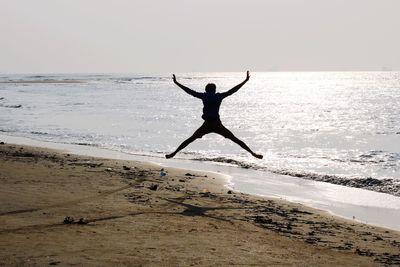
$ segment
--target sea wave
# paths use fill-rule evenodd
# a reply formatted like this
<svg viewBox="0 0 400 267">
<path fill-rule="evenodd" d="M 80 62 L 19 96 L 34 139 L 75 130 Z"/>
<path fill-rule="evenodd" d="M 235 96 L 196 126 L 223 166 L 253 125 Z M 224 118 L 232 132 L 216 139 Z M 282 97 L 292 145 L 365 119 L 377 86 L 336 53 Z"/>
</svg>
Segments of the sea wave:
<svg viewBox="0 0 400 267">
<path fill-rule="evenodd" d="M 0 77 L 0 83 L 9 84 L 37 84 L 46 83 L 50 84 L 65 83 L 80 83 L 84 82 L 85 78 L 86 77 L 80 76 L 62 75 L 20 75 L 12 74 L 14 75 L 4 76 Z"/>
<path fill-rule="evenodd" d="M 79 142 L 73 142 L 70 144 L 85 146 L 96 147 L 100 147 L 100 145 L 95 143 Z"/>
<path fill-rule="evenodd" d="M 36 135 L 49 135 L 49 133 L 45 132 L 36 131 L 32 131 L 29 133 Z"/>
<path fill-rule="evenodd" d="M 193 158 L 192 160 L 216 162 L 220 163 L 229 164 L 243 168 L 247 169 L 251 169 L 261 171 L 267 171 L 272 173 L 305 179 L 310 180 L 358 188 L 384 193 L 390 194 L 396 196 L 400 196 L 400 181 L 395 179 L 389 178 L 378 179 L 371 177 L 349 177 L 336 175 L 322 174 L 315 173 L 302 171 L 296 171 L 284 169 L 275 169 L 262 166 L 242 161 L 240 161 L 223 157 L 208 158 L 202 157 L 204 158 Z"/>
<path fill-rule="evenodd" d="M 22 107 L 22 105 L 20 104 L 13 105 L 3 104 L 0 103 L 0 107 L 11 108 L 17 109 Z"/>
<path fill-rule="evenodd" d="M 390 178 L 378 179 L 370 177 L 364 177 L 356 178 L 344 177 L 336 175 L 319 174 L 313 173 L 302 172 L 298 172 L 283 170 L 277 170 L 272 172 L 283 175 L 288 175 L 293 177 L 297 177 L 309 180 L 317 181 L 340 185 L 351 187 L 359 188 L 373 191 L 378 192 L 390 194 L 396 196 L 400 196 L 400 181 Z"/>
<path fill-rule="evenodd" d="M 39 79 L 42 78 L 53 77 L 55 76 L 51 76 L 39 75 L 33 75 L 31 76 L 27 76 L 27 78 Z"/>
<path fill-rule="evenodd" d="M 156 76 L 141 76 L 139 77 L 115 77 L 107 79 L 109 80 L 118 83 L 134 83 L 153 82 L 157 82 L 169 80 L 171 78 Z"/>
</svg>

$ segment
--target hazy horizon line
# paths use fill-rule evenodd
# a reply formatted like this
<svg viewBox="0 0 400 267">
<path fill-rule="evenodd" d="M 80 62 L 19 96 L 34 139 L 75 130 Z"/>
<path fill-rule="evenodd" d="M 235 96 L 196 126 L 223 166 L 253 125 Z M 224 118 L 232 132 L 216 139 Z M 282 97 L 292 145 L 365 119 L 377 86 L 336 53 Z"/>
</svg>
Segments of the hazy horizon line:
<svg viewBox="0 0 400 267">
<path fill-rule="evenodd" d="M 172 71 L 168 72 L 164 71 L 154 72 L 139 71 L 135 72 L 131 71 L 132 72 L 4 72 L 0 71 L 0 75 L 19 74 L 33 74 L 37 75 L 44 74 L 51 74 L 55 75 L 62 74 L 167 74 L 172 73 L 170 74 L 177 73 L 238 73 L 247 72 L 247 68 L 239 71 Z M 307 72 L 311 73 L 316 72 L 400 72 L 400 70 L 388 68 L 389 69 L 384 69 L 362 70 L 261 70 L 263 71 L 258 70 L 254 70 L 248 69 L 252 73 L 276 73 L 283 72 L 281 73 L 300 72 Z"/>
</svg>

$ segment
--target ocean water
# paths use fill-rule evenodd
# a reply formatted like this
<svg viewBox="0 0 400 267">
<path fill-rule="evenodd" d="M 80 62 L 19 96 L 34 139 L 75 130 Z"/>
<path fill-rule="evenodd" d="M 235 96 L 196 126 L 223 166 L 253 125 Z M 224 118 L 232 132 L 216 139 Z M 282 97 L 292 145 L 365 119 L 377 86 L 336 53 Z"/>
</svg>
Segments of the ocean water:
<svg viewBox="0 0 400 267">
<path fill-rule="evenodd" d="M 296 177 L 364 188 L 400 196 L 400 72 L 272 72 L 268 73 L 251 73 L 250 81 L 238 92 L 223 101 L 220 112 L 222 122 L 238 137 L 244 141 L 255 151 L 264 155 L 264 159 L 260 160 L 254 158 L 234 143 L 215 134 L 210 134 L 188 146 L 177 158 L 198 161 L 211 161 L 217 164 L 226 164 Z M 202 101 L 192 97 L 173 84 L 170 74 L 143 75 L 139 74 L 117 74 L 20 75 L 0 74 L 0 133 L 60 143 L 89 145 L 139 155 L 162 157 L 173 150 L 202 124 Z M 183 84 L 197 91 L 203 91 L 206 83 L 215 82 L 218 91 L 228 90 L 243 80 L 246 73 L 177 73 L 178 80 Z"/>
</svg>

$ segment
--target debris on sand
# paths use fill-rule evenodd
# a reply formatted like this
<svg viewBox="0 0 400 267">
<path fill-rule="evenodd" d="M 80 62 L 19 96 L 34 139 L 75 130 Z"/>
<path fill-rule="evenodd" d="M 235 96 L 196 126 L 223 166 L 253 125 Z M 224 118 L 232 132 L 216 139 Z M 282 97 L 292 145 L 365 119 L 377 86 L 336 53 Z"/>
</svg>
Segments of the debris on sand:
<svg viewBox="0 0 400 267">
<path fill-rule="evenodd" d="M 89 222 L 90 221 L 86 218 L 80 218 L 77 223 L 78 224 L 88 224 Z"/>
<path fill-rule="evenodd" d="M 160 171 L 160 177 L 163 177 L 167 175 L 167 172 L 162 168 Z"/>
<path fill-rule="evenodd" d="M 64 219 L 63 223 L 66 224 L 73 224 L 74 222 L 74 218 L 70 216 L 66 216 Z"/>
<path fill-rule="evenodd" d="M 156 191 L 158 187 L 158 185 L 156 184 L 154 184 L 150 186 L 149 189 L 153 191 Z"/>
</svg>

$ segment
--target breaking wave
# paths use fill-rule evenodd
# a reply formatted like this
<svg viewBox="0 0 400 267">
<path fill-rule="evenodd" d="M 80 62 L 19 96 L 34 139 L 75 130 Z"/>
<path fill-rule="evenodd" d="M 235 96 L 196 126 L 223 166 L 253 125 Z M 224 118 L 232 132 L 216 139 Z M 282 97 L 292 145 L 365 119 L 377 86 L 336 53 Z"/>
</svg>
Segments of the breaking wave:
<svg viewBox="0 0 400 267">
<path fill-rule="evenodd" d="M 390 194 L 396 196 L 400 196 L 400 181 L 390 178 L 379 179 L 371 177 L 348 177 L 336 175 L 321 174 L 309 172 L 303 172 L 295 171 L 284 169 L 274 169 L 232 159 L 222 157 L 208 158 L 193 158 L 192 160 L 215 162 L 234 165 L 242 168 L 262 171 L 266 171 L 281 175 L 285 175 L 304 179 L 328 183 L 345 186 L 352 187 Z"/>
</svg>

